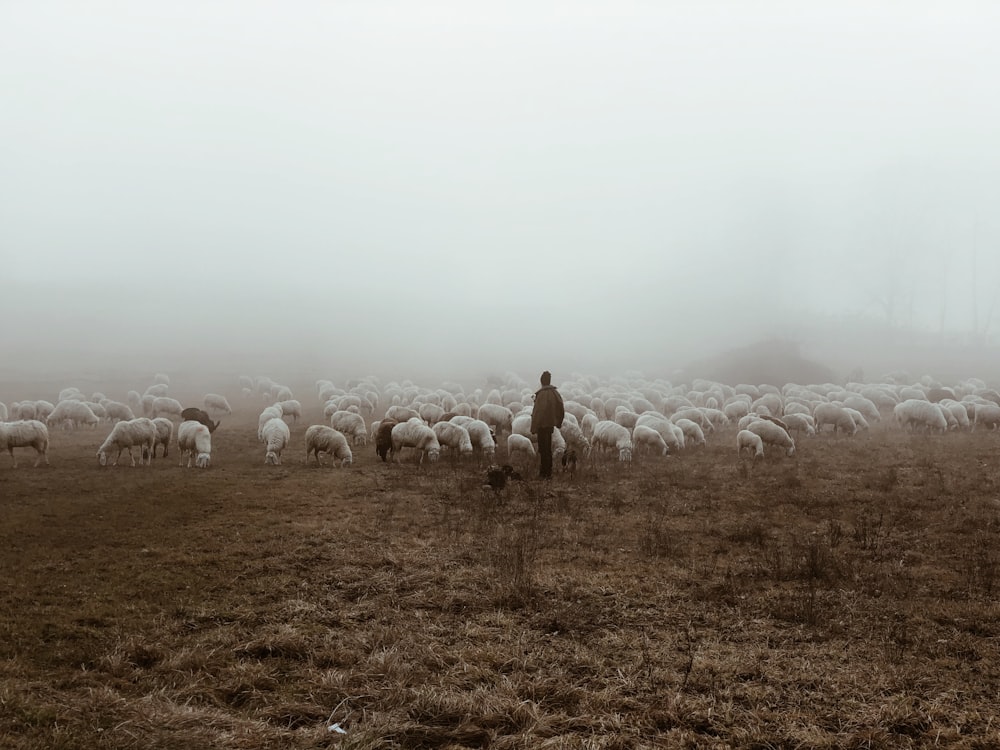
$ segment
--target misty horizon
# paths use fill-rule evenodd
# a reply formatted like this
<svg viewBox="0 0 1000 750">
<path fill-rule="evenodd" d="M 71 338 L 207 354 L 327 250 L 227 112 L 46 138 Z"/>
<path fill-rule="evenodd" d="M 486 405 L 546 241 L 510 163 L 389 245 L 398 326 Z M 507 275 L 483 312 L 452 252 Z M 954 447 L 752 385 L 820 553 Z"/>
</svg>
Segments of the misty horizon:
<svg viewBox="0 0 1000 750">
<path fill-rule="evenodd" d="M 5 102 L 0 207 L 4 370 L 99 368 L 246 370 L 433 374 L 555 370 L 675 372 L 703 358 L 763 340 L 786 339 L 839 373 L 887 360 L 886 337 L 997 348 L 1000 220 L 988 209 L 1000 200 L 1000 157 L 992 146 L 1000 121 L 993 72 L 1000 64 L 993 36 L 1000 9 L 981 3 L 834 6 L 557 3 L 479 8 L 446 1 L 417 7 L 389 3 L 273 6 L 239 3 L 120 6 L 10 3 L 0 11 L 0 94 Z"/>
</svg>

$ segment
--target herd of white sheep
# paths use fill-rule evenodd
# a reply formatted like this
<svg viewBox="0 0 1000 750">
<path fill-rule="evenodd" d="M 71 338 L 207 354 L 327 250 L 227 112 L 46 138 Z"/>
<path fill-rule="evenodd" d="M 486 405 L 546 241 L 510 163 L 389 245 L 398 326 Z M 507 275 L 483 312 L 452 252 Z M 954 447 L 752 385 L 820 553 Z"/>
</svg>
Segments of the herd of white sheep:
<svg viewBox="0 0 1000 750">
<path fill-rule="evenodd" d="M 975 378 L 945 385 L 926 376 L 912 383 L 890 376 L 879 383 L 752 385 L 731 386 L 703 379 L 679 385 L 662 379 L 648 380 L 637 374 L 608 379 L 576 375 L 558 385 L 566 410 L 564 423 L 552 434 L 555 458 L 571 453 L 580 459 L 630 461 L 637 458 L 652 460 L 735 439 L 737 455 L 755 460 L 771 453 L 793 456 L 798 442 L 824 434 L 853 437 L 879 422 L 904 431 L 945 434 L 955 430 L 1000 429 L 1000 393 Z M 316 380 L 316 411 L 326 423 L 307 426 L 304 436 L 305 455 L 321 464 L 324 453 L 341 467 L 353 463 L 353 451 L 374 441 L 378 457 L 399 462 L 406 451 L 418 463 L 438 461 L 442 454 L 495 462 L 499 446 L 507 461 L 533 461 L 537 446 L 529 426 L 535 386 L 511 372 L 485 386 L 468 388 L 451 382 L 435 388 L 368 377 L 339 387 L 329 379 Z M 99 465 L 115 464 L 127 449 L 132 464 L 149 465 L 159 445 L 166 457 L 175 434 L 181 465 L 207 468 L 212 462 L 212 418 L 225 418 L 235 413 L 227 398 L 216 393 L 205 394 L 200 408 L 188 409 L 169 395 L 170 377 L 158 373 L 144 391 L 131 390 L 122 402 L 96 392 L 88 396 L 75 387 L 61 390 L 54 402 L 39 400 L 0 404 L 0 449 L 7 449 L 16 468 L 15 448 L 33 448 L 37 454 L 35 465 L 48 461 L 49 429 L 67 430 L 112 425 L 97 451 Z M 291 442 L 291 427 L 303 419 L 304 407 L 289 388 L 266 377 L 239 376 L 240 411 L 260 410 L 257 437 L 264 446 L 264 463 L 278 465 Z"/>
</svg>

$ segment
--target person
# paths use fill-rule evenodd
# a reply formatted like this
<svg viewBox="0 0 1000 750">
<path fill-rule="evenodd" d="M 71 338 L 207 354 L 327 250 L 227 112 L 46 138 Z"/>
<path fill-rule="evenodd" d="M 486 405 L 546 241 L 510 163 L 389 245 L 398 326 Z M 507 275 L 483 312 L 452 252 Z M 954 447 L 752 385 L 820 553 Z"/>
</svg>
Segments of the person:
<svg viewBox="0 0 1000 750">
<path fill-rule="evenodd" d="M 543 371 L 540 380 L 542 387 L 535 393 L 531 422 L 531 433 L 537 435 L 540 463 L 539 478 L 550 479 L 552 475 L 552 437 L 554 428 L 561 427 L 565 414 L 563 400 L 556 387 L 551 385 L 551 375 L 549 371 Z"/>
</svg>

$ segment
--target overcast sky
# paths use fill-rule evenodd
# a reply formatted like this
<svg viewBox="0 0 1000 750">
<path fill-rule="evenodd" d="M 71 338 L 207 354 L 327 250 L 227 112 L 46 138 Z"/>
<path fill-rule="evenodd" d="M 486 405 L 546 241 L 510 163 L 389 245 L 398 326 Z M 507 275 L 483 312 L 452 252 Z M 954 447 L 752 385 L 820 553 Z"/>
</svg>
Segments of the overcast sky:
<svg viewBox="0 0 1000 750">
<path fill-rule="evenodd" d="M 0 2 L 0 266 L 7 303 L 44 288 L 39 317 L 0 332 L 8 343 L 23 344 L 28 330 L 54 348 L 92 339 L 132 342 L 161 326 L 160 340 L 218 352 L 228 340 L 248 356 L 310 349 L 412 358 L 417 350 L 453 362 L 474 358 L 550 360 L 584 366 L 605 356 L 649 365 L 651 351 L 674 350 L 680 358 L 753 338 L 810 314 L 888 316 L 882 303 L 895 294 L 894 322 L 958 330 L 981 326 L 1000 281 L 1000 4 L 989 2 L 273 2 Z"/>
</svg>

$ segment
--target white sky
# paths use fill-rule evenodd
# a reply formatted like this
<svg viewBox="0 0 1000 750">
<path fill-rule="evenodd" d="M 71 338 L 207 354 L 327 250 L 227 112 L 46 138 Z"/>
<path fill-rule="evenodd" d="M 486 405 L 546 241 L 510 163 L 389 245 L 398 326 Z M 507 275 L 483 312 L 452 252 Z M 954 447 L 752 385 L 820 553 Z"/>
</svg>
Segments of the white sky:
<svg viewBox="0 0 1000 750">
<path fill-rule="evenodd" d="M 988 2 L 284 2 L 0 2 L 0 273 L 7 288 L 65 290 L 74 314 L 42 323 L 53 340 L 76 325 L 113 325 L 115 289 L 134 302 L 166 289 L 167 301 L 155 318 L 179 339 L 197 326 L 252 346 L 287 335 L 354 342 L 383 336 L 390 350 L 400 335 L 419 342 L 502 341 L 534 357 L 559 348 L 696 347 L 690 341 L 729 343 L 804 313 L 883 315 L 874 300 L 900 288 L 898 322 L 939 328 L 971 329 L 974 299 L 983 315 L 1000 283 L 1000 4 Z M 60 311 L 59 294 L 45 304 Z"/>
</svg>

